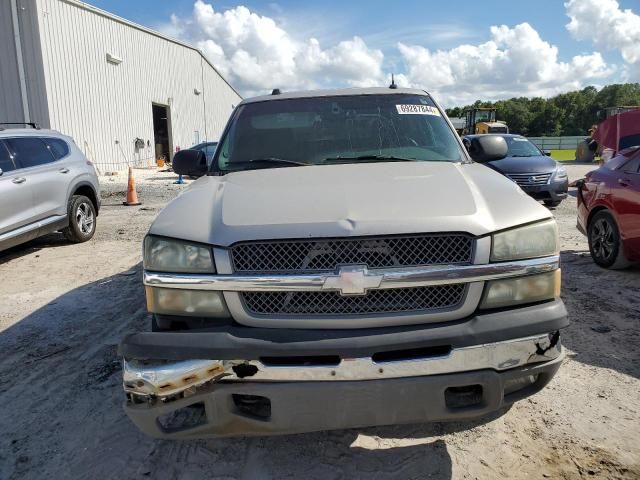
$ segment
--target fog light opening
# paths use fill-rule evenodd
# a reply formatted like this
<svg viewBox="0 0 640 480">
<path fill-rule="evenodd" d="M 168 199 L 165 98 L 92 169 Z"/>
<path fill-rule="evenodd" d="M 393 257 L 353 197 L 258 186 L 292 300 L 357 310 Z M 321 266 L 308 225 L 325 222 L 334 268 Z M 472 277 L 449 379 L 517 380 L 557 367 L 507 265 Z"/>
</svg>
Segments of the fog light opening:
<svg viewBox="0 0 640 480">
<path fill-rule="evenodd" d="M 232 394 L 233 401 L 238 413 L 259 420 L 268 420 L 271 415 L 271 402 L 267 397 L 241 394 Z"/>
<path fill-rule="evenodd" d="M 478 384 L 470 385 L 455 387 L 448 387 L 445 391 L 445 403 L 448 408 L 455 409 L 466 408 L 481 405 L 483 402 L 483 387 Z"/>
<path fill-rule="evenodd" d="M 203 402 L 198 402 L 188 406 L 178 409 L 166 414 L 157 417 L 157 423 L 163 431 L 168 433 L 190 429 L 205 424 L 207 420 L 205 407 Z"/>
</svg>

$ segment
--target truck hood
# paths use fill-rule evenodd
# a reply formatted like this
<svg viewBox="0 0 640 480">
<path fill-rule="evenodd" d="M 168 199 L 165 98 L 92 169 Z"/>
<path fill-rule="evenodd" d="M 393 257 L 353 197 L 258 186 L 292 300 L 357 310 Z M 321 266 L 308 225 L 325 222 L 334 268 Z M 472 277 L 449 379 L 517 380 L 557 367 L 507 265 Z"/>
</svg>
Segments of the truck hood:
<svg viewBox="0 0 640 480">
<path fill-rule="evenodd" d="M 460 164 L 445 162 L 396 162 L 314 166 L 264 169 L 231 173 L 222 177 L 208 176 L 200 178 L 164 208 L 150 228 L 152 234 L 223 246 L 245 240 L 334 237 L 437 232 L 466 232 L 479 235 L 551 217 L 550 212 L 528 196 L 515 184 L 496 172 L 479 164 Z"/>
</svg>

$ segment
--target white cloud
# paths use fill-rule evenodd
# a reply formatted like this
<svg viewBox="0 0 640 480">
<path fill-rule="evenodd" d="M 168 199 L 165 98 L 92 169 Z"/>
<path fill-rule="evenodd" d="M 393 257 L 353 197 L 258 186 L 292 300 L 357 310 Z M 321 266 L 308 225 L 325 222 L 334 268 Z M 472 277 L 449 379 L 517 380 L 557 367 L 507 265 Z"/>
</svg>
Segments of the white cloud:
<svg viewBox="0 0 640 480">
<path fill-rule="evenodd" d="M 300 72 L 309 77 L 316 75 L 325 76 L 324 81 L 331 81 L 332 76 L 339 78 L 346 79 L 351 86 L 365 86 L 380 85 L 382 74 L 382 64 L 384 56 L 381 51 L 369 49 L 363 40 L 356 36 L 351 39 L 339 42 L 336 46 L 326 50 L 322 50 L 318 40 L 313 38 L 309 40 L 303 52 L 296 57 Z"/>
<path fill-rule="evenodd" d="M 596 47 L 609 50 L 615 49 L 619 50 L 625 62 L 636 65 L 635 71 L 640 71 L 640 45 L 640 16 L 629 9 L 622 10 L 616 0 L 570 0 L 564 4 L 571 22 L 566 25 L 567 30 L 578 40 L 590 40 Z"/>
<path fill-rule="evenodd" d="M 399 85 L 424 88 L 432 92 L 447 106 L 482 99 L 494 99 L 525 95 L 549 95 L 581 87 L 595 79 L 606 78 L 612 71 L 598 52 L 577 56 L 566 62 L 559 61 L 557 48 L 540 38 L 536 30 L 525 22 L 512 28 L 503 25 L 491 27 L 490 41 L 480 44 L 465 44 L 449 50 L 430 50 L 420 45 L 417 36 L 404 35 L 401 28 L 395 38 L 405 40 L 389 47 L 392 59 L 398 51 L 404 68 L 389 67 L 381 50 L 371 48 L 357 35 L 325 47 L 314 37 L 301 38 L 302 34 L 295 36 L 286 30 L 283 23 L 240 6 L 217 12 L 212 5 L 202 0 L 196 0 L 190 17 L 182 18 L 172 15 L 170 23 L 161 27 L 164 32 L 196 44 L 219 70 L 245 95 L 264 93 L 275 87 L 288 90 L 325 87 L 387 85 L 392 70 Z"/>
<path fill-rule="evenodd" d="M 557 48 L 540 38 L 538 32 L 525 22 L 512 28 L 504 25 L 491 27 L 491 40 L 480 45 L 464 45 L 448 50 L 431 51 L 423 47 L 399 43 L 398 47 L 406 65 L 407 81 L 412 85 L 422 87 L 434 92 L 445 101 L 466 102 L 480 98 L 487 99 L 508 98 L 513 96 L 532 95 L 548 96 L 559 92 L 582 87 L 586 81 L 606 77 L 611 72 L 598 52 L 573 57 L 570 62 L 559 61 Z"/>
<path fill-rule="evenodd" d="M 276 87 L 288 89 L 319 87 L 338 84 L 357 86 L 380 84 L 384 55 L 380 50 L 370 49 L 361 38 L 356 36 L 349 40 L 345 40 L 330 48 L 323 48 L 315 37 L 302 41 L 294 38 L 271 18 L 258 15 L 242 5 L 219 13 L 211 4 L 197 0 L 194 5 L 192 18 L 184 19 L 172 16 L 170 25 L 163 30 L 193 41 L 225 76 L 242 91 L 249 94 L 262 93 Z"/>
<path fill-rule="evenodd" d="M 480 32 L 476 29 L 472 29 L 458 24 L 450 23 L 427 24 L 416 26 L 405 26 L 402 28 L 382 28 L 374 32 L 369 32 L 365 37 L 365 41 L 379 45 L 392 45 L 398 42 L 409 43 L 419 43 L 427 39 L 432 44 L 441 44 L 445 43 L 450 45 L 454 42 L 470 41 L 478 37 Z"/>
</svg>

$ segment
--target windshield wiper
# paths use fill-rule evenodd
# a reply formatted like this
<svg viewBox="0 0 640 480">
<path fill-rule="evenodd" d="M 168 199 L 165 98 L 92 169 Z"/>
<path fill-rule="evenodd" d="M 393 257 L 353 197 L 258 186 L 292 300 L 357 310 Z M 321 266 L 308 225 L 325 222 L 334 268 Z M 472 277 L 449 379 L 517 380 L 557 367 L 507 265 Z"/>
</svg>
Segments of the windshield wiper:
<svg viewBox="0 0 640 480">
<path fill-rule="evenodd" d="M 275 166 L 309 166 L 309 163 L 301 162 L 274 157 L 265 157 L 263 158 L 257 158 L 246 161 L 237 162 L 233 162 L 229 163 L 227 170 L 243 170 L 234 168 L 234 167 L 239 166 L 253 166 L 261 168 L 269 168 Z"/>
<path fill-rule="evenodd" d="M 356 160 L 361 160 L 385 162 L 394 161 L 400 162 L 401 161 L 419 161 L 415 158 L 409 158 L 390 155 L 362 155 L 360 156 L 347 156 L 329 157 L 324 159 L 324 163 L 341 162 L 346 162 Z"/>
</svg>

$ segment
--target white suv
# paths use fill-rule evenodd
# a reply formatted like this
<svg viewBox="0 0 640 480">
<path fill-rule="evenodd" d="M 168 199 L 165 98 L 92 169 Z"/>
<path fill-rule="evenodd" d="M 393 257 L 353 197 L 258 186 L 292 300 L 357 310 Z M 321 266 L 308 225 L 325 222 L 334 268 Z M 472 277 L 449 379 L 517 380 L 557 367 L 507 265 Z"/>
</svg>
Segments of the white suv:
<svg viewBox="0 0 640 480">
<path fill-rule="evenodd" d="M 85 242 L 94 235 L 100 203 L 100 192 L 97 174 L 92 162 L 88 161 L 71 138 L 56 131 L 39 129 L 36 124 L 27 124 L 33 128 L 3 128 L 6 124 L 0 124 L 0 251 L 54 231 L 61 231 L 70 242 Z"/>
</svg>

